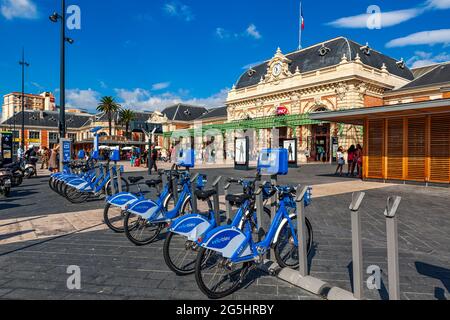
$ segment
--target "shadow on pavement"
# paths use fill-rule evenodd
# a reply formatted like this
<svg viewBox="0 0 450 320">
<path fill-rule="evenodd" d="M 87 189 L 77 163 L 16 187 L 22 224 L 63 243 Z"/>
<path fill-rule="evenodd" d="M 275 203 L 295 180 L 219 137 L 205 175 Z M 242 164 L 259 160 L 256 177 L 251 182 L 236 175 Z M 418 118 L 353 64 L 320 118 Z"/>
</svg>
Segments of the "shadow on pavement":
<svg viewBox="0 0 450 320">
<path fill-rule="evenodd" d="M 0 235 L 0 241 L 7 240 L 7 239 L 19 236 L 26 234 L 28 234 L 33 232 L 36 230 L 29 230 L 25 231 L 15 232 L 3 235 Z"/>
<path fill-rule="evenodd" d="M 417 270 L 419 274 L 427 276 L 434 279 L 440 280 L 449 294 L 450 292 L 450 269 L 445 268 L 421 262 L 416 262 L 415 265 Z M 435 290 L 435 297 L 440 300 L 448 300 L 445 296 L 445 289 L 437 287 Z"/>
</svg>

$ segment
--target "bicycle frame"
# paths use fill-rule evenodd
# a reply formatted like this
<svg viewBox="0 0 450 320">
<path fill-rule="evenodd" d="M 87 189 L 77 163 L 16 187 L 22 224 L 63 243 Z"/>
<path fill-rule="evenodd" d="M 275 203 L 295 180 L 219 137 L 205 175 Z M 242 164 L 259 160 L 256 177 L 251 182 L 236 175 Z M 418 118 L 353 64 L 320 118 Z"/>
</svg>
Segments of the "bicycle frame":
<svg viewBox="0 0 450 320">
<path fill-rule="evenodd" d="M 157 202 L 150 200 L 146 200 L 138 201 L 130 205 L 126 210 L 145 219 L 149 222 L 154 224 L 158 224 L 167 223 L 179 216 L 181 209 L 185 202 L 190 200 L 192 197 L 192 193 L 190 187 L 190 182 L 188 178 L 187 180 L 183 182 L 183 188 L 181 194 L 180 194 L 174 209 L 170 211 L 166 211 L 165 206 L 166 205 L 165 200 L 167 198 L 168 194 L 164 197 L 161 195 Z"/>
<path fill-rule="evenodd" d="M 267 234 L 264 240 L 258 243 L 254 243 L 252 236 L 252 228 L 248 219 L 241 230 L 235 227 L 229 226 L 215 229 L 210 232 L 200 245 L 205 248 L 211 250 L 221 253 L 223 257 L 228 259 L 233 263 L 239 263 L 251 261 L 255 261 L 266 253 L 274 242 L 276 243 L 284 221 L 287 221 L 294 237 L 294 243 L 298 246 L 298 241 L 293 223 L 291 219 L 295 215 L 288 212 L 286 203 L 288 203 L 285 198 L 280 203 L 279 207 Z"/>
</svg>

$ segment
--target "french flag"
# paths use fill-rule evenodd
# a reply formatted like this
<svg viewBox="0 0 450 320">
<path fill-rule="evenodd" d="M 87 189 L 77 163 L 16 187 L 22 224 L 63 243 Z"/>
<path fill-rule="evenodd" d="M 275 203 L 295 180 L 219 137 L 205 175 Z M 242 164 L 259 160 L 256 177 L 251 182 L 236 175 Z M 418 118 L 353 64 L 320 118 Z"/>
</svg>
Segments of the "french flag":
<svg viewBox="0 0 450 320">
<path fill-rule="evenodd" d="M 303 13 L 303 9 L 302 2 L 300 2 L 300 16 L 301 30 L 304 30 L 305 28 L 305 21 Z"/>
</svg>

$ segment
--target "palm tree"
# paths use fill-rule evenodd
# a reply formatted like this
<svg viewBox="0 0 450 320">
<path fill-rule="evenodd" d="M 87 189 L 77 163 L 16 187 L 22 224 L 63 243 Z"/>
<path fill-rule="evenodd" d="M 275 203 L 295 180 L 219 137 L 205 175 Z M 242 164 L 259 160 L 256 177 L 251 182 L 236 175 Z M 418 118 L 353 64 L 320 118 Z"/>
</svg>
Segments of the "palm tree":
<svg viewBox="0 0 450 320">
<path fill-rule="evenodd" d="M 122 109 L 119 116 L 120 118 L 120 122 L 125 125 L 126 131 L 126 137 L 129 138 L 129 127 L 131 122 L 135 120 L 136 116 L 136 115 L 132 110 L 128 109 Z"/>
<path fill-rule="evenodd" d="M 109 136 L 112 136 L 112 123 L 114 115 L 120 110 L 121 106 L 115 101 L 114 97 L 108 96 L 106 96 L 101 99 L 100 103 L 97 108 L 97 111 L 105 113 L 108 117 L 109 129 Z"/>
</svg>

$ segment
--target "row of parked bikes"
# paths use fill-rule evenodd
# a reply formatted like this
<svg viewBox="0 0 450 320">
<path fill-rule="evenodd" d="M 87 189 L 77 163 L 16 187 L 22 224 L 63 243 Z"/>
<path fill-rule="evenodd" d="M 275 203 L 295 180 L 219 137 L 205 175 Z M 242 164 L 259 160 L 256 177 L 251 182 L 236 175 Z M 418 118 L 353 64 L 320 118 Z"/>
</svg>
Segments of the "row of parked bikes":
<svg viewBox="0 0 450 320">
<path fill-rule="evenodd" d="M 123 192 L 112 194 L 107 186 L 118 182 L 105 174 L 99 174 L 101 165 L 74 162 L 68 166 L 66 172 L 52 175 L 50 182 L 51 188 L 75 203 L 98 195 L 101 188 L 106 196 L 106 203 L 104 211 L 104 222 L 114 232 L 124 234 L 134 245 L 141 246 L 164 240 L 163 255 L 167 266 L 178 276 L 194 275 L 199 288 L 210 299 L 219 299 L 232 294 L 245 284 L 251 271 L 263 263 L 269 251 L 273 249 L 275 259 L 280 267 L 298 268 L 299 262 L 296 204 L 295 199 L 296 189 L 290 186 L 277 185 L 270 182 L 262 182 L 260 173 L 254 178 L 238 179 L 230 178 L 226 181 L 243 191 L 227 195 L 225 201 L 229 202 L 235 209 L 234 217 L 227 220 L 213 205 L 213 198 L 217 196 L 217 188 L 207 189 L 207 175 L 199 174 L 193 177 L 189 168 L 183 169 L 175 165 L 169 170 L 158 170 L 158 178 L 146 180 L 142 176 L 122 178 L 124 185 Z M 272 221 L 266 233 L 261 236 L 258 226 L 257 197 L 263 197 L 263 218 Z M 311 250 L 313 239 L 313 230 L 311 224 L 307 218 L 306 225 L 308 255 Z M 149 200 L 142 190 L 142 183 L 156 191 L 156 196 Z M 205 204 L 206 212 L 194 212 L 194 199 Z M 307 207 L 311 202 L 311 192 L 303 199 Z M 136 186 L 137 193 L 129 192 L 130 185 Z M 271 203 L 276 195 L 276 204 Z M 274 205 L 276 210 L 271 210 L 270 205 Z"/>
</svg>

